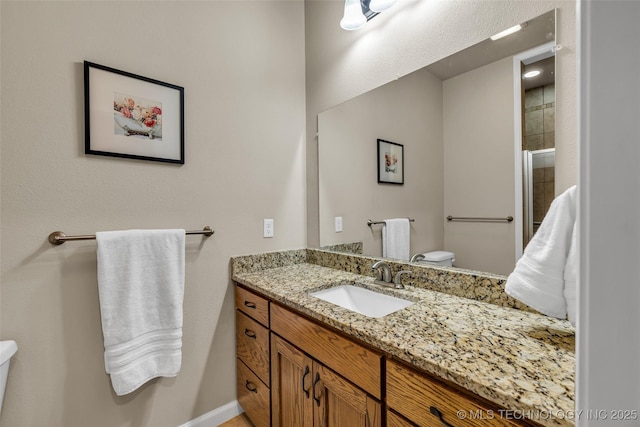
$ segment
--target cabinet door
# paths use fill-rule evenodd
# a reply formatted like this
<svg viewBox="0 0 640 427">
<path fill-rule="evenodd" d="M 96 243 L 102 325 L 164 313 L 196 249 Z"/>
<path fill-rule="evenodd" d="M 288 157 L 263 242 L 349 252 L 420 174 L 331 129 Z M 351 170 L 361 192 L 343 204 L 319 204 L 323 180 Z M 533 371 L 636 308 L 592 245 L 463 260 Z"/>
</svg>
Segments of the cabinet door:
<svg viewBox="0 0 640 427">
<path fill-rule="evenodd" d="M 381 427 L 381 404 L 363 391 L 321 364 L 314 362 L 313 387 L 314 427 Z"/>
<path fill-rule="evenodd" d="M 312 359 L 290 344 L 274 334 L 271 334 L 271 354 L 272 406 L 272 427 L 313 427 L 313 410 L 311 394 L 312 388 L 312 372 L 313 366 Z"/>
</svg>

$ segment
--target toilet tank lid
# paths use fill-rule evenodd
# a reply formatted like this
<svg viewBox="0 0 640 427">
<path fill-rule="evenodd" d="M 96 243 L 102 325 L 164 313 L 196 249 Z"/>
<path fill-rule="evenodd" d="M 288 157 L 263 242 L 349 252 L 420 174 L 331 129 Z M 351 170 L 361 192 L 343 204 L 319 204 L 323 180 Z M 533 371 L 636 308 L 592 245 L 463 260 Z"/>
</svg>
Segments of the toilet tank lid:
<svg viewBox="0 0 640 427">
<path fill-rule="evenodd" d="M 0 341 L 0 364 L 4 364 L 8 360 L 16 353 L 17 349 L 17 345 L 15 341 L 11 340 L 5 341 Z"/>
<path fill-rule="evenodd" d="M 449 259 L 453 259 L 454 257 L 454 253 L 447 251 L 431 251 L 433 252 L 428 252 L 423 254 L 425 258 L 426 261 L 443 261 Z"/>
</svg>

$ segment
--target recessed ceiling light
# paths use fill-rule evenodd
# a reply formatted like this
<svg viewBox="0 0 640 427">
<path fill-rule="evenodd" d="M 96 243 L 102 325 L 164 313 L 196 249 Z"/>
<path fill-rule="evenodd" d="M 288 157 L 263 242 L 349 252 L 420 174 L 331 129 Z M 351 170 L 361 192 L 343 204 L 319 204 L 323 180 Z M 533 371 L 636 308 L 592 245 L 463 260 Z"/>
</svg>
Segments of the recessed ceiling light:
<svg viewBox="0 0 640 427">
<path fill-rule="evenodd" d="M 523 77 L 526 78 L 532 78 L 537 76 L 541 74 L 541 71 L 539 70 L 534 70 L 524 73 Z"/>
</svg>

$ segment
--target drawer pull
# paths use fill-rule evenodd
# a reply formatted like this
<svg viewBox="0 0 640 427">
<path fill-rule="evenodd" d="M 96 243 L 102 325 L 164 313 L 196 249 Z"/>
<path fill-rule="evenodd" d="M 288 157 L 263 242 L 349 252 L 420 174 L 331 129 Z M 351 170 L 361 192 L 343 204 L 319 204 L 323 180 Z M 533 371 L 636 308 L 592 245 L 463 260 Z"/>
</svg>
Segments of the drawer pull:
<svg viewBox="0 0 640 427">
<path fill-rule="evenodd" d="M 308 365 L 305 366 L 305 370 L 302 377 L 302 388 L 308 399 L 310 397 L 310 393 L 309 389 L 306 389 L 305 386 L 305 380 L 307 376 L 310 372 L 309 367 Z"/>
<path fill-rule="evenodd" d="M 258 393 L 256 385 L 251 382 L 248 380 L 246 380 L 246 382 L 245 386 L 247 389 L 248 390 L 254 393 Z"/>
<path fill-rule="evenodd" d="M 245 299 L 244 304 L 245 306 L 252 309 L 256 309 L 257 306 L 256 305 L 254 302 L 246 301 Z"/>
<path fill-rule="evenodd" d="M 244 334 L 248 337 L 254 339 L 258 338 L 257 337 L 256 333 L 254 331 L 247 329 L 245 329 Z"/>
<path fill-rule="evenodd" d="M 448 427 L 455 427 L 446 421 L 445 422 L 443 415 L 440 410 L 433 406 L 429 406 L 431 407 L 429 409 L 432 414 L 438 417 L 443 425 L 443 426 Z"/>
<path fill-rule="evenodd" d="M 317 385 L 320 381 L 320 376 L 318 372 L 316 372 L 316 376 L 313 385 L 313 397 L 318 407 L 320 406 L 320 398 L 319 394 L 317 397 L 316 392 L 316 387 Z"/>
</svg>

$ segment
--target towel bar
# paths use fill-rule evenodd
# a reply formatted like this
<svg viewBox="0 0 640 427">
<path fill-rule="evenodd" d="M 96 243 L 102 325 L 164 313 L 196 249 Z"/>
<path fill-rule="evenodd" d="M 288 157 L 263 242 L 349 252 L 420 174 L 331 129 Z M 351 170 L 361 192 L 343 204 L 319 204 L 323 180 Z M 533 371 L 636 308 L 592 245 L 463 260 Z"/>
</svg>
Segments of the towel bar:
<svg viewBox="0 0 640 427">
<path fill-rule="evenodd" d="M 450 215 L 445 218 L 449 221 L 453 221 L 476 222 L 512 222 L 514 218 L 512 216 L 508 216 L 504 218 L 482 217 L 454 217 Z"/>
<path fill-rule="evenodd" d="M 367 224 L 370 228 L 372 225 L 383 224 L 385 223 L 385 221 L 374 221 L 370 219 L 367 222 Z M 415 222 L 415 220 L 411 218 L 407 218 L 409 219 L 409 222 Z"/>
<path fill-rule="evenodd" d="M 64 232 L 60 231 L 56 231 L 51 233 L 48 237 L 49 243 L 56 245 L 61 245 L 67 241 L 86 240 L 95 240 L 97 236 L 93 235 L 85 235 L 67 236 Z M 215 233 L 213 229 L 209 226 L 205 226 L 203 230 L 191 230 L 185 231 L 185 235 L 204 235 L 205 237 L 209 237 Z"/>
</svg>

